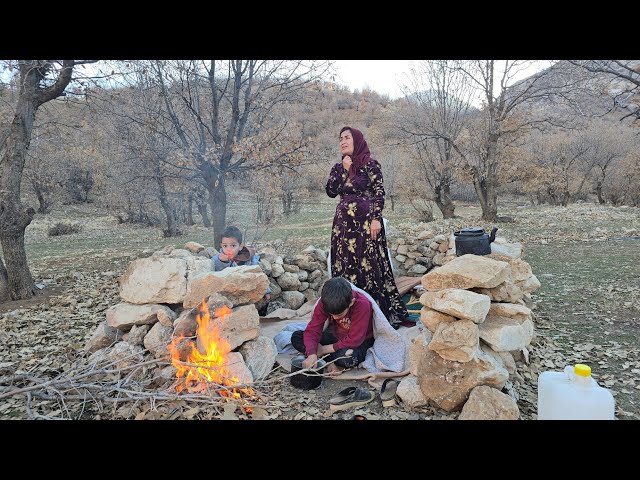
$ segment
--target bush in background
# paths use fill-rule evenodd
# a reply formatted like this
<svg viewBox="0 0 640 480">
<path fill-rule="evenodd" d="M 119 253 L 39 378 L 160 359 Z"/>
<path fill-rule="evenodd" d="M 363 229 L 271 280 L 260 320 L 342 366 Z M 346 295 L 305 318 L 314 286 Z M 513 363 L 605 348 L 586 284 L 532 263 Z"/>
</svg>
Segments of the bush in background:
<svg viewBox="0 0 640 480">
<path fill-rule="evenodd" d="M 48 236 L 57 236 L 69 234 L 77 233 L 81 231 L 81 225 L 59 222 L 52 226 L 48 228 Z"/>
</svg>

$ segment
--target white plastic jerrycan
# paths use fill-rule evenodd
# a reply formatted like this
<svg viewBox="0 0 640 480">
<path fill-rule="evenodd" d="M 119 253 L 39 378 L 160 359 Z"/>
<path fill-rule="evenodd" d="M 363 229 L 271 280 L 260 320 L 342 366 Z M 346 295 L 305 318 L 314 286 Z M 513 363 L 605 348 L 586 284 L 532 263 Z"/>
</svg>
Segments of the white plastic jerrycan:
<svg viewBox="0 0 640 480">
<path fill-rule="evenodd" d="M 578 363 L 574 367 L 568 366 L 561 372 L 542 372 L 538 379 L 538 420 L 615 420 L 615 402 L 611 392 L 607 389 L 599 386 L 597 382 L 591 377 L 591 367 Z"/>
</svg>

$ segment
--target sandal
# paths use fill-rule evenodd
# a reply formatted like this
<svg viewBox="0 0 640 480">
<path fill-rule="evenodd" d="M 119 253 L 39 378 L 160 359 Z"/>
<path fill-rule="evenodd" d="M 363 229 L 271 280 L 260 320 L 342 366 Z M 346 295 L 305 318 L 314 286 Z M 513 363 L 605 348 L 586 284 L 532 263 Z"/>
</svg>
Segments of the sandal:
<svg viewBox="0 0 640 480">
<path fill-rule="evenodd" d="M 396 393 L 399 382 L 393 378 L 387 378 L 383 383 L 381 388 L 380 395 L 381 400 L 384 407 L 391 407 L 396 405 Z"/>
<path fill-rule="evenodd" d="M 338 393 L 336 397 L 331 398 L 329 402 L 331 411 L 338 411 L 347 409 L 356 406 L 360 406 L 369 403 L 375 398 L 375 394 L 371 391 L 360 387 L 348 387 Z"/>
</svg>

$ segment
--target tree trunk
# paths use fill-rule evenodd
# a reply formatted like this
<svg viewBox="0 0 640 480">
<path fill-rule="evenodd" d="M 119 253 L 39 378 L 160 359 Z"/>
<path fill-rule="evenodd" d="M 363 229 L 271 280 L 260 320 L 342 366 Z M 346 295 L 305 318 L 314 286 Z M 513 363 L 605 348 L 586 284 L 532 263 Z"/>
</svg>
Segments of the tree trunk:
<svg viewBox="0 0 640 480">
<path fill-rule="evenodd" d="M 43 189 L 41 188 L 34 181 L 33 187 L 36 194 L 39 205 L 37 212 L 41 214 L 45 214 L 49 213 L 49 203 L 46 198 Z"/>
<path fill-rule="evenodd" d="M 18 100 L 14 110 L 13 120 L 4 133 L 0 143 L 0 243 L 4 256 L 10 297 L 14 300 L 26 299 L 35 295 L 36 289 L 27 262 L 24 240 L 25 229 L 31 222 L 35 213 L 34 209 L 21 204 L 20 189 L 26 154 L 30 144 L 36 113 L 39 106 L 63 94 L 64 90 L 71 80 L 74 64 L 74 60 L 64 60 L 62 68 L 54 82 L 45 87 L 44 79 L 52 64 L 47 61 L 35 60 L 19 60 Z"/>
<path fill-rule="evenodd" d="M 196 204 L 201 217 L 202 217 L 203 225 L 207 228 L 211 227 L 211 222 L 209 218 L 208 211 L 208 207 L 206 203 L 198 203 Z"/>
<path fill-rule="evenodd" d="M 603 189 L 603 185 L 602 182 L 597 182 L 595 187 L 596 191 L 597 197 L 599 204 L 605 204 L 606 202 L 605 198 L 604 198 L 602 193 Z"/>
<path fill-rule="evenodd" d="M 388 197 L 390 201 L 391 209 L 392 212 L 396 211 L 395 210 L 395 195 L 389 195 Z"/>
<path fill-rule="evenodd" d="M 7 272 L 1 257 L 0 258 L 0 304 L 10 300 L 10 294 L 8 285 L 8 281 Z"/>
<path fill-rule="evenodd" d="M 213 184 L 208 185 L 209 195 L 209 201 L 212 213 L 212 221 L 214 241 L 214 246 L 219 246 L 221 241 L 221 234 L 225 227 L 226 218 L 227 200 L 224 177 L 220 176 Z"/>
<path fill-rule="evenodd" d="M 172 237 L 177 236 L 176 213 L 175 211 L 166 197 L 166 195 L 160 195 L 160 201 L 161 205 L 165 213 L 166 219 L 167 228 L 164 232 L 165 237 Z"/>
<path fill-rule="evenodd" d="M 293 194 L 292 190 L 287 192 L 283 192 L 282 197 L 283 210 L 282 211 L 283 215 L 287 216 L 291 214 L 293 211 Z"/>
<path fill-rule="evenodd" d="M 493 222 L 497 221 L 497 184 L 498 180 L 497 175 L 497 156 L 499 135 L 496 131 L 489 134 L 486 160 L 486 176 L 480 184 L 482 196 L 479 195 L 482 209 L 482 220 Z M 476 188 L 476 193 L 479 193 Z"/>
<path fill-rule="evenodd" d="M 193 194 L 189 194 L 188 197 L 187 209 L 186 216 L 186 225 L 191 226 L 195 224 L 193 217 Z"/>
<path fill-rule="evenodd" d="M 454 205 L 450 195 L 450 189 L 448 184 L 440 186 L 435 187 L 435 202 L 442 214 L 444 219 L 455 218 L 455 205 Z"/>
<path fill-rule="evenodd" d="M 159 168 L 159 164 L 157 164 L 156 171 L 156 181 L 158 186 L 159 200 L 163 210 L 165 213 L 167 228 L 164 232 L 164 237 L 173 237 L 178 235 L 177 228 L 177 216 L 176 212 L 168 198 L 162 173 Z"/>
<path fill-rule="evenodd" d="M 36 105 L 32 96 L 26 95 L 19 100 L 14 118 L 5 140 L 0 146 L 0 242 L 6 264 L 6 270 L 10 295 L 13 300 L 24 299 L 32 297 L 36 291 L 35 285 L 28 267 L 24 243 L 24 231 L 31 221 L 35 213 L 34 209 L 24 206 L 20 201 L 20 186 L 26 153 L 29 146 L 33 123 L 35 119 Z"/>
<path fill-rule="evenodd" d="M 492 180 L 488 179 L 479 179 L 474 176 L 473 182 L 475 191 L 478 197 L 482 210 L 482 220 L 494 222 L 497 220 L 497 196 L 495 187 Z"/>
<path fill-rule="evenodd" d="M 29 298 L 35 295 L 36 291 L 35 285 L 28 266 L 26 255 L 24 240 L 24 232 L 27 226 L 31 221 L 36 211 L 32 208 L 26 208 L 21 206 L 22 212 L 11 215 L 7 215 L 3 212 L 3 220 L 0 224 L 0 241 L 6 262 L 6 269 L 8 277 L 8 284 L 11 299 L 16 300 Z M 12 216 L 14 224 L 13 228 L 5 228 L 6 224 L 11 222 Z M 5 221 L 9 216 L 9 222 Z"/>
</svg>

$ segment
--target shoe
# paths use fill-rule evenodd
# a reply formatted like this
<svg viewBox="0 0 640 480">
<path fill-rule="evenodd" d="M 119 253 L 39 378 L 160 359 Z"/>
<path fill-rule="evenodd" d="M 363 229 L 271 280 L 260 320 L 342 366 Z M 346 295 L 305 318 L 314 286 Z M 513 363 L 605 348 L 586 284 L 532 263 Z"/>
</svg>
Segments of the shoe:
<svg viewBox="0 0 640 480">
<path fill-rule="evenodd" d="M 375 394 L 371 391 L 360 387 L 348 387 L 338 393 L 336 397 L 331 398 L 329 402 L 331 411 L 338 411 L 347 409 L 352 407 L 359 406 L 369 403 L 375 398 Z"/>
<path fill-rule="evenodd" d="M 396 393 L 399 382 L 393 378 L 388 378 L 383 382 L 380 393 L 380 397 L 382 401 L 382 405 L 386 408 L 387 407 L 391 407 L 396 405 Z"/>
</svg>

